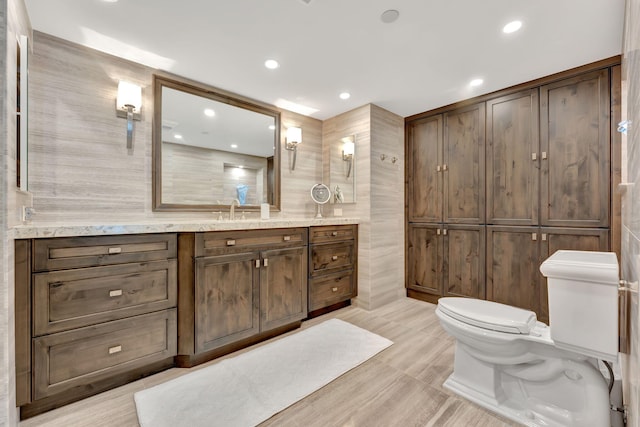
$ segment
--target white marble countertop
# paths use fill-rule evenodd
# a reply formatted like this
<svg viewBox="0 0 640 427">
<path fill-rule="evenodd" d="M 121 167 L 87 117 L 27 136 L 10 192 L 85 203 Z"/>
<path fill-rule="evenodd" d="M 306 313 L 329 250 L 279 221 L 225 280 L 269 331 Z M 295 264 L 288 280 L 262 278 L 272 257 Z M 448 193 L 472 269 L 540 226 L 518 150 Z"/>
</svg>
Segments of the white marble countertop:
<svg viewBox="0 0 640 427">
<path fill-rule="evenodd" d="M 254 229 L 263 229 L 301 227 L 329 225 L 358 224 L 359 220 L 355 218 L 336 217 L 318 219 L 312 218 L 276 218 L 265 220 L 252 219 L 244 220 L 224 220 L 220 221 L 214 220 L 194 220 L 160 221 L 156 220 L 100 224 L 82 223 L 74 225 L 57 223 L 38 223 L 14 226 L 10 231 L 10 235 L 15 239 L 84 236 L 128 234 L 178 232 L 197 232 Z"/>
</svg>

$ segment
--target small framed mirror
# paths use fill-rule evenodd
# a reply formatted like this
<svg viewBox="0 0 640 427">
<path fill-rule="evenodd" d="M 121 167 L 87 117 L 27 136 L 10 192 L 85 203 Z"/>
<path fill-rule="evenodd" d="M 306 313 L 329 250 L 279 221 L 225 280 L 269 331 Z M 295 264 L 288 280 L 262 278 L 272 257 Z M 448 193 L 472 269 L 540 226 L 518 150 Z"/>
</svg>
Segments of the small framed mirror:
<svg viewBox="0 0 640 427">
<path fill-rule="evenodd" d="M 355 203 L 356 199 L 356 170 L 355 166 L 356 154 L 356 135 L 350 135 L 339 139 L 338 141 L 333 142 L 330 148 L 330 187 L 333 195 L 332 199 L 332 203 L 336 204 L 347 203 Z"/>
<path fill-rule="evenodd" d="M 262 203 L 269 203 L 271 210 L 280 210 L 280 112 L 267 106 L 217 89 L 174 80 L 156 75 L 154 80 L 153 165 L 153 205 L 155 211 L 214 211 L 228 208 L 233 201 L 244 210 L 259 210 Z"/>
</svg>

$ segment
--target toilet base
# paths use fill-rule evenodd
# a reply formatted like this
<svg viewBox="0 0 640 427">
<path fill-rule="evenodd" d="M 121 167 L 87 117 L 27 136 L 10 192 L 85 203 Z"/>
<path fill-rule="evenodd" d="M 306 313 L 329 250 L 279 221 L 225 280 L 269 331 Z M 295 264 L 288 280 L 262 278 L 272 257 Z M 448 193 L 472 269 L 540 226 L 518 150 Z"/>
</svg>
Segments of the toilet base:
<svg viewBox="0 0 640 427">
<path fill-rule="evenodd" d="M 610 427 L 609 395 L 607 385 L 601 373 L 589 361 L 541 357 L 528 363 L 498 364 L 479 359 L 468 352 L 464 346 L 457 342 L 454 367 L 454 371 L 443 384 L 445 388 L 489 410 L 521 424 L 533 427 L 560 427 L 589 425 L 593 427 Z"/>
</svg>

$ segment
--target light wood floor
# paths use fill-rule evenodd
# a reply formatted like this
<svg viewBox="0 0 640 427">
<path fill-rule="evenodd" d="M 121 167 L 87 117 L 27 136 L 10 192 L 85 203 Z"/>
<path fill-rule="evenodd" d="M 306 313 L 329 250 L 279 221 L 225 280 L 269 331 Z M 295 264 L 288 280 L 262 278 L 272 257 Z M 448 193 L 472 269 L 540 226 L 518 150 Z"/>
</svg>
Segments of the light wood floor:
<svg viewBox="0 0 640 427">
<path fill-rule="evenodd" d="M 434 312 L 435 305 L 406 298 L 372 311 L 349 307 L 303 323 L 303 329 L 333 317 L 341 319 L 390 339 L 394 344 L 363 364 L 266 421 L 261 426 L 293 426 L 307 427 L 346 426 L 350 427 L 369 426 L 511 426 L 516 425 L 458 397 L 441 386 L 452 370 L 454 342 L 441 328 Z M 138 391 L 220 361 L 221 358 L 188 370 L 175 368 L 21 422 L 20 427 L 42 426 L 63 427 L 138 426 L 133 394 Z"/>
</svg>

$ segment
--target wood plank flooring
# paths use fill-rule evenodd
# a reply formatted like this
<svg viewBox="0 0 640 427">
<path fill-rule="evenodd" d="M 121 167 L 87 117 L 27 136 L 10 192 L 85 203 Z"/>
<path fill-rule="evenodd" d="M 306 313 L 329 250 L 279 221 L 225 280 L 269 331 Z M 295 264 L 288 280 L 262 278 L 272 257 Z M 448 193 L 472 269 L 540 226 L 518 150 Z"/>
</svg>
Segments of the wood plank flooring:
<svg viewBox="0 0 640 427">
<path fill-rule="evenodd" d="M 261 426 L 321 427 L 332 426 L 358 427 L 425 426 L 512 426 L 517 425 L 458 397 L 441 386 L 451 372 L 453 364 L 454 340 L 441 328 L 435 313 L 435 305 L 406 298 L 371 311 L 351 306 L 303 323 L 303 329 L 333 317 L 346 321 L 392 340 L 394 344 L 368 361 L 264 422 Z M 138 426 L 133 393 L 222 360 L 218 359 L 188 370 L 175 368 L 21 422 L 20 427 L 46 426 L 51 427 L 134 427 Z M 233 357 L 237 353 L 225 357 Z"/>
</svg>

